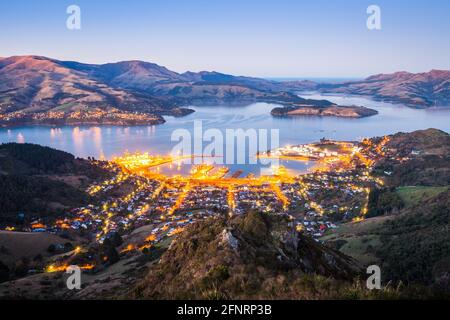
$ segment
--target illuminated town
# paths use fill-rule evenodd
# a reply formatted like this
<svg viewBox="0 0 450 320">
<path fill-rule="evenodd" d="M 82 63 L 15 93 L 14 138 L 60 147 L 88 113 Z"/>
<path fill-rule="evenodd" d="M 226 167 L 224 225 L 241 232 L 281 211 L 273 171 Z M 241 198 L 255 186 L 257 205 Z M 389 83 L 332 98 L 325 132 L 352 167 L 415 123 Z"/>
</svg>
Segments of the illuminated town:
<svg viewBox="0 0 450 320">
<path fill-rule="evenodd" d="M 31 114 L 26 113 L 22 111 L 18 111 L 6 113 L 0 113 L 0 126 L 16 125 L 23 124 L 38 124 L 42 123 L 53 124 L 67 124 L 72 125 L 81 124 L 99 124 L 130 125 L 146 124 L 153 123 L 153 124 L 162 123 L 161 118 L 150 114 L 139 112 L 132 112 L 122 111 L 116 108 L 110 107 L 105 110 L 97 108 L 92 108 L 88 110 L 81 110 L 67 112 L 63 111 L 56 111 L 38 112 Z"/>
<path fill-rule="evenodd" d="M 100 245 L 118 235 L 125 241 L 118 247 L 120 256 L 138 254 L 168 243 L 188 225 L 205 218 L 220 215 L 242 215 L 252 210 L 263 212 L 274 212 L 287 217 L 297 226 L 297 230 L 308 234 L 317 241 L 327 230 L 337 228 L 339 223 L 351 221 L 355 223 L 365 218 L 370 190 L 381 186 L 384 182 L 370 175 L 373 162 L 385 155 L 388 138 L 381 138 L 375 144 L 372 139 L 359 142 L 339 142 L 323 140 L 315 144 L 285 147 L 258 155 L 262 157 L 285 157 L 295 161 L 313 161 L 317 164 L 310 172 L 300 175 L 292 175 L 282 167 L 273 168 L 273 174 L 256 177 L 252 175 L 239 178 L 240 172 L 231 172 L 225 167 L 217 167 L 207 164 L 193 165 L 189 175 L 164 175 L 153 169 L 168 163 L 177 166 L 186 157 L 156 156 L 146 153 L 125 154 L 110 161 L 91 160 L 111 173 L 111 178 L 96 183 L 88 187 L 87 192 L 97 201 L 86 206 L 72 209 L 63 219 L 52 221 L 34 221 L 23 231 L 60 233 L 71 232 L 84 239 L 85 246 L 80 246 L 58 257 L 43 270 L 51 273 L 65 270 L 74 260 L 86 271 L 97 269 L 110 258 L 106 255 L 96 254 Z"/>
</svg>

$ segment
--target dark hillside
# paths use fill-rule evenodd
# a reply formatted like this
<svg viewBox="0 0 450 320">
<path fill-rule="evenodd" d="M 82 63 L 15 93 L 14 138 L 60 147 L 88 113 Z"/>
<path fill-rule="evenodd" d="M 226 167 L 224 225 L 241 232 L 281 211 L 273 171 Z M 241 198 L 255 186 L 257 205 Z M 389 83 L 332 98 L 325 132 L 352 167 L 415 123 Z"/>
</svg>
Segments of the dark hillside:
<svg viewBox="0 0 450 320">
<path fill-rule="evenodd" d="M 0 225 L 15 225 L 31 219 L 56 217 L 65 212 L 67 209 L 84 205 L 90 198 L 85 189 L 90 181 L 109 177 L 109 173 L 94 162 L 82 159 L 76 159 L 72 154 L 50 148 L 32 144 L 25 144 L 10 143 L 0 145 Z M 17 218 L 22 213 L 25 217 Z"/>
</svg>

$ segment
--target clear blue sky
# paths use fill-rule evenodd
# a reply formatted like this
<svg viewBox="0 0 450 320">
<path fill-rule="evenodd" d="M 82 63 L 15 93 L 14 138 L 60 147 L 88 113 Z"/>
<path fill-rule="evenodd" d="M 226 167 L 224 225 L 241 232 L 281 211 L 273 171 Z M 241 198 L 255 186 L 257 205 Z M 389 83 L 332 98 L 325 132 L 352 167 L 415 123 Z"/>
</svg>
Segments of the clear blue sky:
<svg viewBox="0 0 450 320">
<path fill-rule="evenodd" d="M 208 70 L 215 70 L 234 74 L 273 77 L 360 77 L 378 73 L 405 70 L 413 72 L 427 71 L 431 69 L 450 69 L 450 0 L 309 0 L 107 0 L 0 0 L 0 56 L 32 54 L 43 55 L 60 59 L 94 63 L 100 63 L 134 59 L 156 62 L 178 72 Z M 382 12 L 382 31 L 369 31 L 366 27 L 366 8 L 372 4 L 380 5 Z M 66 9 L 71 3 L 81 6 L 82 30 L 72 32 L 66 28 Z"/>
</svg>

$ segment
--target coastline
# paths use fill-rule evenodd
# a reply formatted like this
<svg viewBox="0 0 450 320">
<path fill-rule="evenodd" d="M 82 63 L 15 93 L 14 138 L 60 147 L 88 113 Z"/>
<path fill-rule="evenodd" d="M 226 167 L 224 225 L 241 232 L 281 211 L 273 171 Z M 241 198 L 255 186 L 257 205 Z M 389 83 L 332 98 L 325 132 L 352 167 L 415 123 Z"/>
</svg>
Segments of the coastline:
<svg viewBox="0 0 450 320">
<path fill-rule="evenodd" d="M 368 117 L 373 116 L 378 114 L 378 111 L 366 107 L 358 106 L 341 106 L 336 105 L 328 107 L 308 106 L 291 106 L 274 108 L 271 112 L 272 116 L 277 117 L 285 117 L 308 116 L 331 117 L 348 118 L 352 118 L 356 119 Z"/>
<path fill-rule="evenodd" d="M 0 128 L 12 128 L 25 126 L 40 127 L 40 126 L 45 127 L 70 126 L 135 126 L 156 125 L 163 124 L 167 121 L 163 118 L 159 121 L 141 122 L 136 122 L 116 121 L 118 122 L 110 121 L 101 122 L 95 121 L 78 121 L 72 122 L 60 121 L 56 122 L 46 121 L 41 122 L 25 121 L 17 121 L 13 123 L 6 124 L 4 123 L 0 123 Z"/>
<path fill-rule="evenodd" d="M 155 113 L 133 112 L 120 110 L 115 108 L 111 110 L 96 110 L 74 111 L 69 113 L 54 111 L 39 112 L 35 113 L 14 112 L 7 114 L 0 114 L 0 127 L 4 128 L 22 126 L 74 126 L 87 125 L 110 126 L 129 126 L 156 125 L 165 123 L 166 121 L 163 116 L 183 117 L 196 111 L 188 108 L 177 107 L 172 109 L 167 110 L 168 112 Z"/>
<path fill-rule="evenodd" d="M 421 110 L 440 109 L 450 108 L 450 105 L 430 105 L 432 106 L 421 104 L 414 104 L 406 101 L 402 101 L 394 97 L 390 97 L 375 95 L 360 94 L 356 93 L 333 92 L 327 91 L 316 90 L 314 91 L 299 91 L 295 93 L 302 97 L 308 96 L 310 95 L 319 94 L 325 97 L 328 96 L 334 96 L 354 98 L 362 98 L 371 100 L 377 102 L 388 103 L 394 105 L 401 106 L 413 109 Z"/>
</svg>

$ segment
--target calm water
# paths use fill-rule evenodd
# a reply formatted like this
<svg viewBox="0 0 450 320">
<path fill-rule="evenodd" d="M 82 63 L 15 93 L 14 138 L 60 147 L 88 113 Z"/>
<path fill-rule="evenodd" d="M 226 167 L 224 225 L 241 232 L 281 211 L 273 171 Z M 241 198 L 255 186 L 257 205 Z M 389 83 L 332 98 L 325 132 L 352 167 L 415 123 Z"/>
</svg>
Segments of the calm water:
<svg viewBox="0 0 450 320">
<path fill-rule="evenodd" d="M 120 127 L 116 126 L 42 127 L 32 126 L 0 129 L 0 142 L 23 142 L 36 143 L 67 151 L 79 157 L 110 158 L 125 152 L 146 151 L 155 154 L 168 154 L 178 142 L 170 139 L 175 129 L 185 129 L 192 133 L 194 120 L 202 121 L 203 131 L 212 128 L 218 129 L 225 135 L 225 129 L 279 129 L 280 145 L 307 143 L 324 138 L 343 140 L 358 140 L 364 137 L 378 136 L 403 131 L 407 132 L 419 129 L 438 128 L 450 133 L 450 109 L 417 110 L 398 105 L 373 101 L 363 98 L 313 94 L 306 97 L 314 99 L 327 99 L 336 103 L 346 105 L 362 105 L 378 110 L 379 114 L 372 117 L 360 119 L 349 119 L 325 117 L 274 118 L 269 114 L 274 105 L 258 103 L 243 107 L 226 107 L 222 106 L 200 107 L 192 107 L 197 112 L 182 118 L 166 117 L 166 124 L 154 126 Z M 247 173 L 259 174 L 260 165 L 249 165 L 246 157 L 246 165 L 237 165 L 229 166 L 232 171 L 240 169 Z M 304 172 L 313 164 L 294 162 L 281 163 L 294 172 Z M 172 172 L 168 165 L 160 169 L 164 172 Z M 188 167 L 183 167 L 179 170 L 183 173 L 187 172 Z"/>
</svg>

